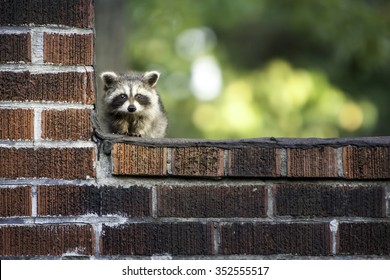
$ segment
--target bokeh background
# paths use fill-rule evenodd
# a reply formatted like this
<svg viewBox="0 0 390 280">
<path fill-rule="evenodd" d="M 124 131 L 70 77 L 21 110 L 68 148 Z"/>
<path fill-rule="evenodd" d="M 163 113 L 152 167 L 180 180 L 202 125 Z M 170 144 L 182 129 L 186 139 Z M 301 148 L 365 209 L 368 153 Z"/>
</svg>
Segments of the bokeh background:
<svg viewBox="0 0 390 280">
<path fill-rule="evenodd" d="M 223 139 L 232 138 L 281 137 L 336 137 L 390 135 L 390 1 L 386 0 L 209 0 L 205 1 L 183 0 L 96 0 L 96 66 L 98 72 L 107 70 L 122 71 L 130 69 L 139 70 L 158 70 L 162 74 L 158 85 L 158 89 L 167 110 L 170 123 L 168 137 Z"/>
</svg>

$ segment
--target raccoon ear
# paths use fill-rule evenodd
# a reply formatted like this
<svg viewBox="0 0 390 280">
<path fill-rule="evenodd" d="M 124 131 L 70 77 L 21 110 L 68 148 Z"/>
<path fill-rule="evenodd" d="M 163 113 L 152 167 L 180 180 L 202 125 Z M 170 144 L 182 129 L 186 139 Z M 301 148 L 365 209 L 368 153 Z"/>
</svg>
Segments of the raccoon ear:
<svg viewBox="0 0 390 280">
<path fill-rule="evenodd" d="M 155 71 L 144 72 L 143 78 L 144 82 L 146 82 L 149 86 L 154 87 L 155 87 L 159 78 L 160 74 L 159 72 Z"/>
<path fill-rule="evenodd" d="M 104 83 L 106 87 L 108 87 L 112 85 L 112 84 L 118 80 L 118 75 L 116 73 L 112 72 L 102 72 L 100 76 Z"/>
</svg>

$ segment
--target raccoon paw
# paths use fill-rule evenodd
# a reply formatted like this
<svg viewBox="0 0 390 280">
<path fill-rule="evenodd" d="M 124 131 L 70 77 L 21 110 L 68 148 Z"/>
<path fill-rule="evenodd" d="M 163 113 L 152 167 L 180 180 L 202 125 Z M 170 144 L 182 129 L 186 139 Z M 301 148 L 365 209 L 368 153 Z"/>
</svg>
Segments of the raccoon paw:
<svg viewBox="0 0 390 280">
<path fill-rule="evenodd" d="M 142 137 L 141 134 L 134 133 L 130 133 L 129 136 L 134 137 Z"/>
</svg>

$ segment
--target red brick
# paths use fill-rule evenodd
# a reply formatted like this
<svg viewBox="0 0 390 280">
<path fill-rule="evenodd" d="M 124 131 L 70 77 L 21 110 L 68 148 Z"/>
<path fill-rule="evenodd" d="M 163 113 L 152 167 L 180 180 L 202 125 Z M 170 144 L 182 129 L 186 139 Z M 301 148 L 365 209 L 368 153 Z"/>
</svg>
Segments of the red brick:
<svg viewBox="0 0 390 280">
<path fill-rule="evenodd" d="M 172 174 L 180 176 L 196 176 L 213 177 L 224 176 L 224 150 L 218 148 L 212 147 L 184 147 L 182 148 L 176 148 L 172 149 Z"/>
<path fill-rule="evenodd" d="M 0 25 L 26 25 L 30 24 L 39 25 L 45 25 L 50 24 L 83 28 L 93 28 L 93 0 L 33 0 L 35 1 L 27 0 L 17 0 L 18 2 L 16 6 L 14 1 L 2 1 L 0 7 Z"/>
<path fill-rule="evenodd" d="M 42 138 L 49 140 L 90 140 L 92 135 L 92 126 L 89 114 L 89 110 L 75 109 L 69 109 L 65 110 L 42 110 Z"/>
<path fill-rule="evenodd" d="M 340 223 L 338 230 L 338 245 L 337 252 L 338 254 L 357 255 L 390 255 L 390 222 L 362 222 Z"/>
<path fill-rule="evenodd" d="M 0 217 L 23 216 L 31 216 L 32 210 L 31 200 L 32 195 L 31 186 L 18 186 L 20 187 L 12 186 L 7 186 L 4 188 L 0 188 Z"/>
<path fill-rule="evenodd" d="M 83 185 L 84 186 L 68 185 L 51 185 L 49 186 L 39 186 L 37 199 L 38 211 L 38 216 L 73 216 L 91 214 L 99 214 L 100 210 L 100 195 L 98 187 Z"/>
<path fill-rule="evenodd" d="M 287 177 L 316 177 L 329 178 L 338 177 L 337 150 L 336 148 L 328 147 L 320 147 L 316 148 L 289 148 L 287 151 Z"/>
<path fill-rule="evenodd" d="M 44 33 L 43 59 L 45 63 L 55 64 L 70 65 L 93 65 L 93 41 L 94 39 L 93 34 L 64 34 Z"/>
<path fill-rule="evenodd" d="M 166 175 L 166 148 L 158 147 L 148 147 L 136 145 L 121 143 L 117 143 L 113 145 L 112 154 L 112 159 L 113 169 L 112 173 L 115 175 L 133 175 L 158 176 Z"/>
<path fill-rule="evenodd" d="M 181 223 L 143 223 L 127 224 L 110 227 L 112 226 L 102 225 L 101 245 L 102 255 L 146 255 L 148 256 L 156 254 L 189 255 L 209 255 L 213 253 L 213 231 L 212 224 L 193 223 L 189 222 Z"/>
<path fill-rule="evenodd" d="M 95 150 L 92 148 L 40 148 L 36 149 L 30 148 L 0 148 L 0 162 L 5 163 L 0 166 L 0 178 L 16 179 L 19 178 L 47 178 L 70 179 L 84 179 L 95 176 L 95 170 L 94 166 L 95 158 Z"/>
<path fill-rule="evenodd" d="M 157 190 L 158 202 L 158 216 L 165 217 L 199 217 L 203 218 L 210 217 L 266 217 L 267 207 L 266 196 L 266 188 L 263 186 L 233 186 L 209 185 L 207 186 L 159 186 Z"/>
<path fill-rule="evenodd" d="M 343 185 L 339 184 L 331 186 L 318 183 L 297 183 L 289 182 L 289 183 L 276 184 L 274 194 L 275 199 L 274 206 L 274 214 L 278 216 L 321 216 L 325 217 L 330 216 L 368 217 L 374 217 L 376 218 L 385 217 L 386 213 L 386 191 L 384 186 L 358 185 Z"/>
<path fill-rule="evenodd" d="M 278 149 L 272 148 L 248 147 L 243 147 L 239 149 L 233 149 L 229 151 L 229 176 L 250 177 L 275 177 L 280 176 L 280 153 Z"/>
<path fill-rule="evenodd" d="M 5 257 L 28 256 L 59 256 L 65 253 L 71 252 L 76 254 L 85 255 L 94 255 L 94 233 L 91 225 L 75 225 L 77 224 L 67 225 L 53 224 L 51 225 L 37 225 L 5 226 L 0 227 L 0 255 Z"/>
<path fill-rule="evenodd" d="M 56 73 L 34 74 L 27 71 L 23 72 L 15 72 L 5 71 L 0 73 L 0 101 L 46 101 L 63 102 L 78 103 L 93 104 L 94 98 L 94 91 L 93 72 L 72 72 Z"/>
<path fill-rule="evenodd" d="M 26 63 L 31 62 L 31 37 L 29 32 L 25 34 L 0 34 L 0 63 L 20 63 L 18 62 Z"/>
<path fill-rule="evenodd" d="M 227 255 L 237 254 L 252 255 L 263 255 L 284 254 L 312 256 L 323 256 L 331 254 L 331 235 L 328 223 L 278 223 L 274 224 L 270 223 L 224 223 L 219 226 L 220 236 L 220 254 Z"/>
<path fill-rule="evenodd" d="M 34 111 L 29 109 L 0 109 L 0 139 L 5 140 L 32 140 L 34 136 Z"/>
<path fill-rule="evenodd" d="M 390 179 L 390 147 L 360 147 L 348 146 L 343 148 L 343 163 L 344 177 L 348 179 Z"/>
<path fill-rule="evenodd" d="M 135 217 L 152 216 L 152 193 L 150 188 L 143 187 L 139 186 L 131 186 L 127 188 L 119 187 L 103 186 L 105 187 L 100 187 L 102 203 L 101 209 L 102 215 L 117 215 Z"/>
</svg>

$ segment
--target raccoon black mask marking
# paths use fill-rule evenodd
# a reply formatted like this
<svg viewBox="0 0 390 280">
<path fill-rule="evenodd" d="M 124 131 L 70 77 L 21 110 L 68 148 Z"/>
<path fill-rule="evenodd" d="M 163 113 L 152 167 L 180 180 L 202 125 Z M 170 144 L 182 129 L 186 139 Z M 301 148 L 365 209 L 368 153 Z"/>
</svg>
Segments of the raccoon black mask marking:
<svg viewBox="0 0 390 280">
<path fill-rule="evenodd" d="M 167 126 L 168 124 L 164 108 L 159 95 L 155 88 L 160 74 L 156 71 L 152 71 L 143 73 L 137 72 L 131 72 L 124 74 L 117 74 L 113 72 L 105 72 L 100 75 L 104 83 L 104 93 L 105 114 L 108 124 L 111 133 L 123 134 L 142 137 L 153 138 L 160 138 L 165 137 Z"/>
</svg>

